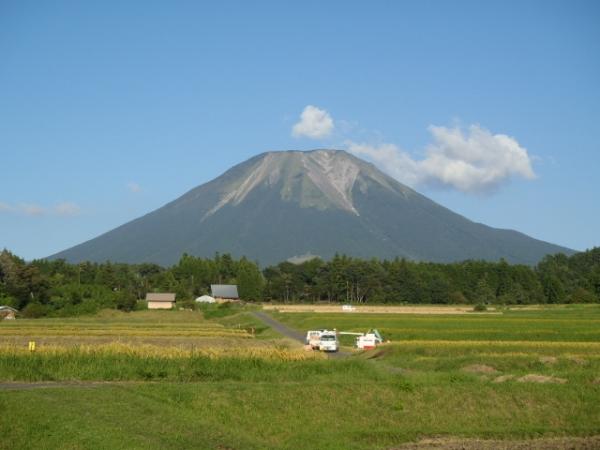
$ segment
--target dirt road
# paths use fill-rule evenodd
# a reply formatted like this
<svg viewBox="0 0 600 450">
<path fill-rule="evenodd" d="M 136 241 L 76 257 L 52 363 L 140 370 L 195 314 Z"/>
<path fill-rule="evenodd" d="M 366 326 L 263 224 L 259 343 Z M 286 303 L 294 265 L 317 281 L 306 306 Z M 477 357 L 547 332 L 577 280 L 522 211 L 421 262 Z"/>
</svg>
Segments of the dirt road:
<svg viewBox="0 0 600 450">
<path fill-rule="evenodd" d="M 303 344 L 305 343 L 305 335 L 298 331 L 289 327 L 274 319 L 267 314 L 263 312 L 256 311 L 251 313 L 257 318 L 267 325 L 274 329 L 281 334 L 287 337 L 300 342 Z"/>
<path fill-rule="evenodd" d="M 252 314 L 261 321 L 275 330 L 286 337 L 290 338 L 299 342 L 305 345 L 305 334 L 302 333 L 274 319 L 274 318 L 263 312 L 256 311 L 252 313 Z M 328 353 L 329 358 L 346 357 L 351 356 L 351 352 L 343 351 L 339 351 L 334 353 Z"/>
</svg>

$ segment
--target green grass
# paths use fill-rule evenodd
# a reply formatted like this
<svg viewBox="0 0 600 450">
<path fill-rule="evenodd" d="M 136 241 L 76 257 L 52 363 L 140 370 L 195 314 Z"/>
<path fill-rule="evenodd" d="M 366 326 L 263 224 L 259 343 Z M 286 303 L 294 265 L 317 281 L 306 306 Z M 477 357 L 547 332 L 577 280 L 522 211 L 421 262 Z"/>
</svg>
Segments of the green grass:
<svg viewBox="0 0 600 450">
<path fill-rule="evenodd" d="M 4 431 L 0 447 L 9 448 L 214 448 L 257 449 L 272 448 L 295 449 L 368 449 L 385 448 L 424 436 L 456 436 L 492 438 L 529 438 L 544 435 L 589 435 L 599 432 L 598 396 L 572 386 L 522 385 L 492 385 L 478 381 L 458 380 L 449 385 L 433 383 L 412 384 L 402 380 L 366 380 L 334 377 L 329 383 L 317 383 L 311 379 L 300 382 L 237 382 L 227 381 L 179 384 L 167 383 L 3 392 L 0 396 L 0 427 Z"/>
<path fill-rule="evenodd" d="M 335 328 L 341 331 L 356 331 L 363 332 L 371 328 L 378 328 L 386 340 L 470 340 L 511 341 L 596 342 L 600 341 L 600 305 L 543 309 L 536 311 L 510 310 L 502 314 L 428 315 L 387 314 L 329 313 L 272 313 L 277 319 L 299 330 L 306 330 L 324 328 Z M 347 337 L 344 342 L 349 345 L 353 338 Z"/>
<path fill-rule="evenodd" d="M 184 448 L 231 449 L 384 449 L 432 435 L 508 439 L 520 439 L 547 436 L 587 436 L 600 434 L 600 341 L 597 337 L 600 314 L 599 307 L 574 307 L 532 311 L 516 311 L 500 315 L 436 316 L 360 314 L 274 314 L 300 330 L 323 327 L 362 331 L 375 326 L 394 342 L 346 359 L 285 361 L 284 341 L 273 340 L 273 331 L 262 331 L 269 339 L 252 339 L 273 350 L 274 357 L 235 356 L 211 357 L 191 352 L 169 355 L 155 354 L 81 351 L 77 348 L 55 353 L 0 352 L 0 380 L 96 380 L 110 383 L 29 390 L 0 390 L 0 448 L 65 448 L 76 449 L 101 448 L 177 449 Z M 226 329 L 258 325 L 244 308 L 227 315 L 218 314 L 211 320 L 194 316 L 199 325 Z M 134 322 L 147 323 L 150 328 L 169 322 L 173 325 L 190 323 L 183 313 L 179 318 L 166 311 L 155 315 L 131 316 Z M 568 380 L 563 384 L 542 384 L 516 381 L 529 373 Z M 495 369 L 495 373 L 479 373 L 466 370 L 476 365 Z M 108 320 L 113 326 L 128 316 L 113 318 L 89 318 L 82 321 Z M 494 382 L 500 376 L 512 376 L 506 382 Z"/>
</svg>

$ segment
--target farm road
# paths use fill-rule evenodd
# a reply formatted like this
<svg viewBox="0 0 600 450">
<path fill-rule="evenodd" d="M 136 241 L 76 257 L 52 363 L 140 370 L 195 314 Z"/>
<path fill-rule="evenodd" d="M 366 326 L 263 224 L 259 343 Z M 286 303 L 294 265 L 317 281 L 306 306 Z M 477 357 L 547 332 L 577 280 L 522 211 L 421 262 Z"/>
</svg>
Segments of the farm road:
<svg viewBox="0 0 600 450">
<path fill-rule="evenodd" d="M 290 338 L 294 340 L 298 341 L 303 344 L 305 343 L 305 335 L 302 333 L 278 321 L 264 312 L 255 311 L 251 313 L 258 319 L 278 332 L 286 337 Z M 339 351 L 335 353 L 328 353 L 329 358 L 343 357 L 347 357 L 351 355 L 351 352 Z"/>
<path fill-rule="evenodd" d="M 300 342 L 303 344 L 305 343 L 305 336 L 300 332 L 287 326 L 276 320 L 267 314 L 263 312 L 253 312 L 252 314 L 257 318 L 267 325 L 274 329 L 281 334 L 287 337 Z"/>
</svg>

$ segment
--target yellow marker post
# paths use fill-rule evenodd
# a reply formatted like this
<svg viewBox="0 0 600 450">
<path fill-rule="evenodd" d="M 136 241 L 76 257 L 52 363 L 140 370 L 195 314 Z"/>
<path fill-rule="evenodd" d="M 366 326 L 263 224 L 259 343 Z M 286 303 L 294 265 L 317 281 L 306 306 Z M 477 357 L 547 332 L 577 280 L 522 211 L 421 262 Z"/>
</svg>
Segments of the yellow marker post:
<svg viewBox="0 0 600 450">
<path fill-rule="evenodd" d="M 36 348 L 36 344 L 35 341 L 29 341 L 29 350 L 30 352 L 34 352 Z"/>
</svg>

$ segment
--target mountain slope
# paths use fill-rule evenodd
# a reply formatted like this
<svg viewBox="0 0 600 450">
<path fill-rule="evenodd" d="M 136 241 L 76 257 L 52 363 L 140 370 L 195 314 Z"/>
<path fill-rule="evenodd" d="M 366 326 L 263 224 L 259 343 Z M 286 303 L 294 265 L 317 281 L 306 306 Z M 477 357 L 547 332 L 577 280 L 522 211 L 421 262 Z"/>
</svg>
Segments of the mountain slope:
<svg viewBox="0 0 600 450">
<path fill-rule="evenodd" d="M 264 153 L 237 165 L 219 177 L 190 191 L 167 205 L 91 240 L 51 256 L 74 262 L 83 261 L 154 262 L 166 265 L 176 262 L 184 252 L 200 256 L 212 256 L 216 252 L 244 255 L 263 264 L 276 263 L 297 255 L 312 254 L 328 259 L 337 252 L 365 258 L 375 257 L 382 258 L 406 257 L 411 259 L 447 262 L 468 259 L 497 260 L 504 257 L 509 262 L 533 264 L 549 253 L 564 252 L 570 254 L 572 250 L 534 239 L 516 231 L 496 229 L 473 222 L 441 206 L 384 174 L 372 165 L 343 151 L 331 150 L 316 150 L 309 152 L 290 151 Z"/>
</svg>

